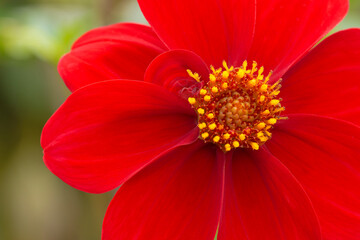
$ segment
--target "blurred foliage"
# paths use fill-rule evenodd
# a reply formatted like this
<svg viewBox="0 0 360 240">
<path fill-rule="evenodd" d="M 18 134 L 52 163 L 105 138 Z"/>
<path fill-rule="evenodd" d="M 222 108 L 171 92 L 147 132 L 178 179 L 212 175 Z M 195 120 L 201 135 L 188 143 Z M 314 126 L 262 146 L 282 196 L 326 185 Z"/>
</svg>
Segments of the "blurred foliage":
<svg viewBox="0 0 360 240">
<path fill-rule="evenodd" d="M 68 186 L 54 176 L 45 166 L 42 161 L 42 150 L 39 143 L 41 130 L 46 121 L 67 97 L 69 93 L 59 77 L 56 68 L 57 61 L 64 53 L 68 52 L 73 42 L 82 34 L 92 28 L 107 24 L 123 21 L 145 22 L 135 0 L 1 0 L 0 5 L 0 195 L 0 239 L 13 240 L 59 240 L 70 239 L 85 240 L 100 239 L 102 220 L 113 192 L 100 195 L 92 195 L 81 192 Z M 352 27 L 359 27 L 360 19 L 360 0 L 352 0 L 350 12 L 342 23 L 338 25 L 334 31 Z"/>
</svg>

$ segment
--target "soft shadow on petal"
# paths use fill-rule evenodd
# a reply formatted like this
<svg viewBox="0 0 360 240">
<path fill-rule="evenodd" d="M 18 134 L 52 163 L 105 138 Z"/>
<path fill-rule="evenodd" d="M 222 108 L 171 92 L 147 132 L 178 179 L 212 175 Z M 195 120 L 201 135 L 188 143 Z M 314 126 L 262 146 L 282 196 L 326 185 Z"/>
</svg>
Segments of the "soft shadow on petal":
<svg viewBox="0 0 360 240">
<path fill-rule="evenodd" d="M 260 239 L 277 240 L 281 239 L 314 240 L 320 240 L 321 236 L 317 218 L 311 203 L 308 197 L 301 186 L 286 167 L 266 150 L 262 148 L 258 151 L 244 150 L 238 150 L 234 152 L 232 160 L 227 162 L 225 174 L 224 202 L 221 221 L 220 221 L 218 237 L 219 240 L 238 239 Z"/>
<path fill-rule="evenodd" d="M 299 181 L 309 196 L 313 204 L 319 219 L 324 239 L 344 239 L 353 240 L 360 239 L 360 163 L 359 159 L 360 153 L 360 128 L 347 122 L 326 117 L 322 117 L 311 115 L 289 115 L 289 119 L 278 124 L 273 133 L 273 138 L 266 145 L 273 155 L 286 165 L 292 173 Z"/>
<path fill-rule="evenodd" d="M 127 79 L 142 80 L 146 69 L 151 61 L 158 55 L 167 50 L 167 49 L 150 27 L 138 24 L 121 23 L 95 29 L 86 33 L 75 42 L 70 52 L 61 58 L 58 66 L 58 70 L 65 83 L 72 92 L 79 88 L 92 83 L 106 80 L 117 79 Z"/>
<path fill-rule="evenodd" d="M 199 140 L 194 144 L 180 147 L 166 154 L 143 170 L 121 186 L 108 208 L 103 225 L 103 240 L 124 239 L 157 239 L 214 239 L 217 227 L 221 204 L 221 199 L 224 159 L 216 157 L 216 147 L 212 145 L 206 145 Z"/>
<path fill-rule="evenodd" d="M 286 114 L 297 113 L 307 113 L 334 117 L 353 122 L 360 126 L 360 29 L 349 29 L 337 33 L 330 36 L 317 46 L 306 56 L 285 74 L 283 87 L 281 90 L 281 97 L 284 99 L 283 104 L 286 108 Z"/>
<path fill-rule="evenodd" d="M 240 65 L 247 55 L 250 48 L 253 36 L 255 16 L 255 0 L 212 0 L 202 1 L 184 0 L 180 1 L 176 0 L 137 0 L 144 15 L 155 31 L 170 49 L 186 49 L 194 52 L 203 58 L 207 65 L 213 65 L 216 67 L 220 67 L 223 60 L 225 60 L 231 65 Z"/>
<path fill-rule="evenodd" d="M 257 0 L 256 20 L 254 41 L 249 55 L 247 60 L 253 60 L 264 66 L 268 71 L 273 70 L 274 74 L 272 80 L 278 80 L 294 62 L 302 56 L 318 41 L 323 37 L 337 24 L 343 19 L 347 12 L 349 5 L 348 0 L 293 0 L 289 1 L 279 0 Z"/>
<path fill-rule="evenodd" d="M 56 175 L 71 186 L 84 191 L 95 193 L 105 192 L 119 186 L 123 182 L 163 153 L 177 146 L 191 143 L 197 139 L 198 135 L 196 116 L 188 104 L 163 88 L 157 85 L 140 81 L 126 80 L 115 80 L 111 81 L 105 81 L 89 85 L 74 92 L 49 120 L 43 130 L 41 144 L 44 149 L 44 160 L 49 169 Z"/>
<path fill-rule="evenodd" d="M 194 73 L 198 73 L 200 77 L 200 81 L 208 82 L 209 71 L 207 66 L 199 56 L 192 52 L 185 50 L 174 50 L 162 54 L 153 60 L 146 71 L 145 76 L 145 81 L 155 83 L 163 86 L 170 91 L 187 99 L 189 96 L 194 96 L 197 91 L 201 88 L 201 83 L 197 82 L 194 78 L 190 77 L 187 70 L 190 70 Z"/>
</svg>

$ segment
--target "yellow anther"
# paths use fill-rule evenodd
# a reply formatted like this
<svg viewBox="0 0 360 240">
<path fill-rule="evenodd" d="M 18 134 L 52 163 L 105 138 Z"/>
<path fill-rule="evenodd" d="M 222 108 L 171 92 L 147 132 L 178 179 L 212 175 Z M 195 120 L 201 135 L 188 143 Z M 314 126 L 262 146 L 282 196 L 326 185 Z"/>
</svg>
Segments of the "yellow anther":
<svg viewBox="0 0 360 240">
<path fill-rule="evenodd" d="M 279 104 L 280 101 L 278 99 L 274 99 L 270 101 L 270 105 L 274 106 L 278 104 Z"/>
<path fill-rule="evenodd" d="M 257 82 L 257 80 L 255 79 L 253 79 L 248 82 L 248 86 L 252 87 L 256 86 Z"/>
<path fill-rule="evenodd" d="M 225 149 L 226 151 L 230 151 L 231 149 L 231 145 L 229 144 L 225 144 Z"/>
<path fill-rule="evenodd" d="M 211 82 L 215 82 L 216 81 L 216 77 L 212 74 L 209 75 L 209 79 Z"/>
<path fill-rule="evenodd" d="M 208 137 L 209 137 L 209 133 L 207 132 L 205 132 L 201 134 L 202 138 L 205 139 Z"/>
<path fill-rule="evenodd" d="M 267 84 L 262 84 L 260 88 L 260 91 L 265 92 L 267 90 L 268 86 Z"/>
<path fill-rule="evenodd" d="M 252 75 L 257 69 L 257 62 L 253 61 L 251 73 Z"/>
<path fill-rule="evenodd" d="M 282 79 L 279 79 L 276 83 L 271 86 L 271 89 L 274 89 L 277 85 L 281 83 Z"/>
<path fill-rule="evenodd" d="M 271 70 L 265 79 L 264 83 L 267 83 L 269 81 L 271 76 L 273 72 Z"/>
<path fill-rule="evenodd" d="M 259 69 L 258 74 L 258 76 L 262 75 L 262 74 L 264 71 L 264 67 L 263 66 Z"/>
<path fill-rule="evenodd" d="M 245 76 L 245 70 L 241 68 L 242 69 L 239 69 L 237 73 L 237 77 L 241 79 Z"/>
<path fill-rule="evenodd" d="M 217 87 L 213 86 L 215 87 L 212 87 L 211 91 L 214 93 L 217 93 L 219 91 Z"/>
<path fill-rule="evenodd" d="M 216 71 L 213 65 L 210 65 L 210 68 L 213 73 L 216 73 Z"/>
<path fill-rule="evenodd" d="M 267 123 L 273 125 L 277 122 L 277 119 L 275 118 L 271 118 L 267 120 Z"/>
<path fill-rule="evenodd" d="M 199 114 L 203 115 L 205 112 L 206 111 L 202 108 L 198 108 L 197 110 Z"/>
<path fill-rule="evenodd" d="M 229 72 L 227 71 L 223 71 L 222 76 L 224 79 L 228 79 L 229 75 Z"/>
<path fill-rule="evenodd" d="M 214 123 L 213 123 L 208 126 L 210 130 L 214 130 L 216 128 L 216 124 Z"/>
<path fill-rule="evenodd" d="M 269 115 L 270 113 L 270 111 L 268 110 L 266 110 L 261 113 L 264 115 Z"/>
<path fill-rule="evenodd" d="M 207 126 L 205 122 L 198 124 L 199 129 L 203 129 L 207 127 L 205 126 Z"/>
<path fill-rule="evenodd" d="M 247 63 L 246 59 L 243 63 L 242 68 L 243 66 L 244 71 L 246 71 L 247 67 Z"/>
<path fill-rule="evenodd" d="M 265 130 L 266 135 L 269 137 L 273 136 L 272 135 L 272 133 L 268 132 L 270 131 Z"/>
<path fill-rule="evenodd" d="M 230 138 L 230 134 L 227 133 L 223 135 L 223 138 L 226 140 Z"/>
<path fill-rule="evenodd" d="M 259 146 L 258 143 L 254 142 L 250 142 L 250 144 L 253 150 L 259 150 Z"/>
<path fill-rule="evenodd" d="M 200 91 L 200 95 L 206 95 L 207 91 L 208 90 L 202 89 Z"/>
<path fill-rule="evenodd" d="M 279 111 L 284 111 L 285 109 L 285 107 L 280 107 L 282 108 L 278 108 L 274 110 L 274 113 L 281 112 Z"/>
<path fill-rule="evenodd" d="M 212 113 L 210 113 L 206 116 L 210 119 L 213 119 L 214 118 L 214 114 Z"/>
<path fill-rule="evenodd" d="M 241 141 L 245 140 L 246 136 L 245 134 L 240 134 L 239 137 Z"/>
<path fill-rule="evenodd" d="M 287 117 L 278 117 L 278 120 L 286 120 L 290 118 Z"/>
<path fill-rule="evenodd" d="M 219 142 L 220 138 L 219 136 L 215 136 L 213 139 L 214 142 Z"/>
<path fill-rule="evenodd" d="M 276 96 L 281 92 L 278 90 L 274 91 L 271 93 L 271 95 Z"/>
<path fill-rule="evenodd" d="M 241 145 L 240 144 L 238 141 L 234 141 L 233 144 L 234 147 L 237 148 Z"/>
<path fill-rule="evenodd" d="M 196 99 L 192 97 L 189 97 L 188 100 L 188 102 L 192 105 L 196 103 Z"/>
<path fill-rule="evenodd" d="M 258 131 L 257 136 L 262 142 L 266 142 L 268 139 L 266 136 L 265 137 L 263 132 L 259 132 Z"/>
<path fill-rule="evenodd" d="M 227 64 L 225 60 L 224 59 L 222 63 L 224 68 L 228 71 L 231 70 L 229 71 L 233 70 L 231 68 L 233 68 L 232 66 L 230 69 L 229 69 Z"/>
<path fill-rule="evenodd" d="M 206 101 L 210 101 L 211 100 L 211 96 L 210 95 L 206 95 L 205 97 L 204 95 L 204 100 Z"/>
<path fill-rule="evenodd" d="M 260 103 L 261 102 L 265 101 L 265 96 L 263 95 L 261 95 L 259 101 L 260 99 Z"/>
<path fill-rule="evenodd" d="M 256 125 L 256 128 L 259 130 L 263 130 L 261 129 L 265 128 L 266 124 L 264 122 L 260 122 L 260 123 Z"/>
<path fill-rule="evenodd" d="M 223 83 L 222 86 L 223 90 L 224 89 L 228 88 L 228 83 Z"/>
<path fill-rule="evenodd" d="M 191 70 L 187 69 L 187 71 L 188 75 L 194 79 L 198 82 L 200 82 L 200 77 L 198 73 L 193 73 Z"/>
</svg>

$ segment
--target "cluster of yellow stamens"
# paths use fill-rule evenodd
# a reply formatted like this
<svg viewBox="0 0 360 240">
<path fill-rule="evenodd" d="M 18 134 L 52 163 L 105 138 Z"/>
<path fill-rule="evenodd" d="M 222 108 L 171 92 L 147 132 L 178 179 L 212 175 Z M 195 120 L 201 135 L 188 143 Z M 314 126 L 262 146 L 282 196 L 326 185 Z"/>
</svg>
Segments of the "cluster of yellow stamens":
<svg viewBox="0 0 360 240">
<path fill-rule="evenodd" d="M 280 105 L 281 99 L 277 97 L 280 92 L 281 84 L 281 79 L 272 85 L 268 84 L 272 71 L 265 77 L 263 74 L 264 70 L 263 66 L 258 69 L 257 63 L 253 62 L 252 67 L 247 70 L 247 61 L 244 61 L 241 67 L 235 68 L 231 65 L 230 69 L 224 60 L 222 68 L 216 69 L 211 65 L 212 72 L 209 76 L 209 81 L 205 83 L 195 96 L 187 98 L 198 115 L 198 126 L 200 130 L 200 138 L 207 142 L 211 142 L 218 145 L 225 153 L 235 148 L 251 148 L 256 150 L 268 140 L 271 138 L 271 130 L 277 121 L 285 118 L 280 116 L 281 112 L 286 109 Z M 187 70 L 189 75 L 199 82 L 201 76 L 188 70 Z"/>
</svg>

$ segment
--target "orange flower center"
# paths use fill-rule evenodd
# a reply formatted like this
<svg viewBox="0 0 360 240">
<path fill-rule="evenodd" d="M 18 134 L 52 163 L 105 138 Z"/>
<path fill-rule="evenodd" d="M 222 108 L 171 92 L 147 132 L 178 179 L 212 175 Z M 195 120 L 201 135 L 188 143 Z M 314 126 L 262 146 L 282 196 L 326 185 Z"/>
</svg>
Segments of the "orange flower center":
<svg viewBox="0 0 360 240">
<path fill-rule="evenodd" d="M 187 98 L 189 102 L 198 115 L 198 126 L 200 130 L 199 138 L 207 142 L 211 142 L 218 145 L 225 153 L 235 148 L 251 148 L 256 150 L 267 141 L 271 138 L 271 130 L 278 120 L 288 119 L 279 115 L 286 109 L 280 105 L 281 99 L 277 97 L 280 92 L 281 84 L 280 86 L 281 79 L 272 85 L 267 84 L 272 73 L 271 71 L 266 78 L 263 74 L 264 68 L 257 68 L 257 63 L 253 61 L 252 68 L 248 69 L 246 60 L 241 67 L 234 68 L 233 65 L 229 68 L 224 60 L 222 68 L 216 69 L 211 66 L 212 73 L 209 76 L 209 81 L 203 85 L 201 89 L 192 97 Z M 200 76 L 196 73 L 187 70 L 188 74 L 196 80 L 200 82 Z"/>
</svg>

